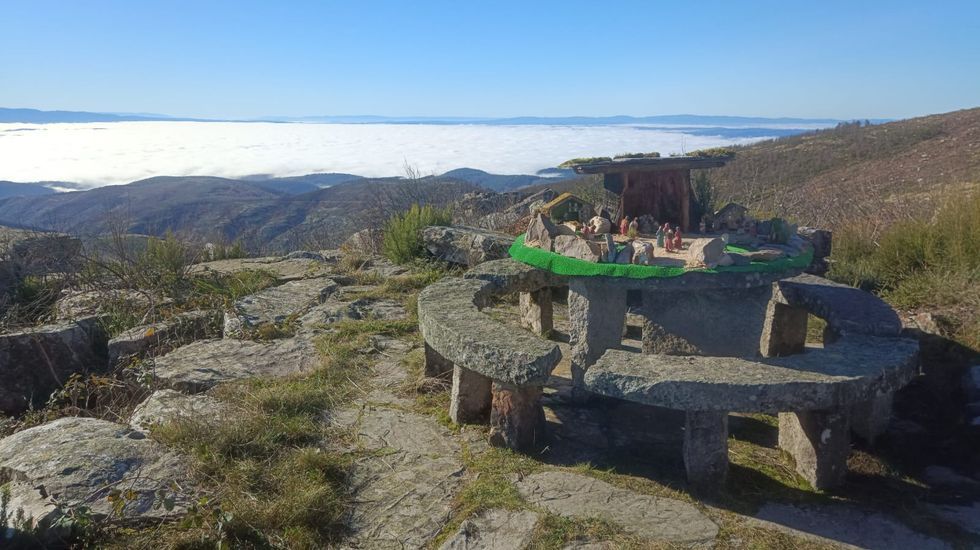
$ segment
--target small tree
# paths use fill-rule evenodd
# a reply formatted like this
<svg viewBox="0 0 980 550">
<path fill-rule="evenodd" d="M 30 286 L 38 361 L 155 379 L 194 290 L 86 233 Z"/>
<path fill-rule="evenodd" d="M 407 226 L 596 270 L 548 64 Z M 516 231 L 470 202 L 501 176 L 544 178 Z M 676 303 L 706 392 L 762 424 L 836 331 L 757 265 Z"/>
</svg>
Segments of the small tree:
<svg viewBox="0 0 980 550">
<path fill-rule="evenodd" d="M 692 203 L 692 219 L 699 223 L 704 215 L 714 213 L 714 187 L 706 172 L 702 171 L 698 171 L 695 176 L 693 186 L 694 201 Z"/>
</svg>

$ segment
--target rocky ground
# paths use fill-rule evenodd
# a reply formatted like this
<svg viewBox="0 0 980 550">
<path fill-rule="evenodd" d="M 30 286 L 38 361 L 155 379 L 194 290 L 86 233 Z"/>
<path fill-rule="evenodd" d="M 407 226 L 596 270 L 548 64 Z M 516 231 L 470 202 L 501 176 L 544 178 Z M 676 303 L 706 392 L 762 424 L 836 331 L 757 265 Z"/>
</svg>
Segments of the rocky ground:
<svg viewBox="0 0 980 550">
<path fill-rule="evenodd" d="M 447 418 L 448 391 L 445 381 L 421 378 L 422 353 L 414 325 L 413 294 L 434 275 L 375 259 L 354 270 L 332 253 L 302 253 L 283 258 L 220 261 L 195 267 L 195 271 L 229 273 L 258 267 L 276 274 L 279 285 L 240 299 L 225 309 L 221 334 L 202 332 L 152 358 L 153 391 L 124 422 L 72 416 L 22 430 L 0 440 L 0 482 L 7 482 L 10 511 L 21 509 L 52 534 L 64 534 L 70 526 L 109 519 L 102 543 L 123 547 L 162 547 L 182 529 L 223 537 L 220 524 L 234 519 L 199 520 L 203 498 L 223 496 L 218 480 L 230 477 L 208 470 L 200 448 L 180 444 L 172 426 L 192 422 L 224 438 L 222 427 L 253 413 L 242 396 L 276 388 L 275 412 L 301 406 L 287 389 L 301 387 L 346 349 L 344 359 L 365 367 L 339 384 L 348 389 L 305 417 L 315 422 L 316 441 L 282 443 L 336 458 L 341 467 L 342 517 L 321 521 L 341 526 L 300 542 L 283 532 L 264 541 L 273 546 L 330 546 L 344 548 L 727 548 L 946 548 L 980 546 L 980 480 L 938 466 L 914 478 L 894 469 L 868 447 L 853 450 L 848 487 L 832 495 L 811 491 L 775 447 L 775 419 L 761 415 L 732 417 L 731 478 L 723 494 L 699 498 L 685 485 L 681 448 L 683 422 L 678 412 L 600 399 L 585 407 L 570 402 L 568 363 L 556 370 L 544 398 L 552 440 L 538 453 L 523 456 L 489 446 L 484 426 L 452 427 Z M 516 304 L 500 302 L 491 314 L 520 330 Z M 558 304 L 555 336 L 567 358 L 567 323 Z M 635 321 L 624 344 L 640 347 Z M 270 324 L 278 328 L 272 335 L 261 332 Z M 234 538 L 244 548 L 255 542 Z"/>
</svg>

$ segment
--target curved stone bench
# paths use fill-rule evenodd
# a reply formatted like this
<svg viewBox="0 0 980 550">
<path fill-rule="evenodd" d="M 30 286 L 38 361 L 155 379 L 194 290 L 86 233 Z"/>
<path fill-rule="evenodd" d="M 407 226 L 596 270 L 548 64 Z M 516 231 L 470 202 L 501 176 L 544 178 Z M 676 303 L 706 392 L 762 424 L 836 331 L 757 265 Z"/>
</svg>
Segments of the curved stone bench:
<svg viewBox="0 0 980 550">
<path fill-rule="evenodd" d="M 519 301 L 520 321 L 522 326 L 541 336 L 548 336 L 554 328 L 552 294 L 552 287 L 563 287 L 568 285 L 568 278 L 507 258 L 483 263 L 473 268 L 464 275 L 465 278 L 483 280 L 492 284 L 495 294 L 519 293 Z"/>
<path fill-rule="evenodd" d="M 910 381 L 918 369 L 918 343 L 899 337 L 901 326 L 896 313 L 876 296 L 808 274 L 774 282 L 760 345 L 761 358 L 713 357 L 684 355 L 643 355 L 612 349 L 604 352 L 584 375 L 585 388 L 595 393 L 687 412 L 684 454 L 689 480 L 698 485 L 716 485 L 724 479 L 727 468 L 727 415 L 729 411 L 780 413 L 779 445 L 796 459 L 798 471 L 818 490 L 841 483 L 845 473 L 852 418 L 873 436 L 874 424 L 888 423 L 892 393 Z M 806 350 L 807 320 L 810 313 L 827 320 L 824 348 Z"/>
<path fill-rule="evenodd" d="M 461 423 L 481 420 L 490 409 L 491 443 L 521 449 L 532 448 L 543 431 L 544 419 L 540 402 L 541 388 L 562 356 L 557 345 L 523 331 L 516 331 L 494 320 L 479 310 L 501 288 L 486 280 L 447 278 L 426 287 L 420 294 L 418 300 L 419 325 L 426 347 L 427 374 L 432 375 L 452 365 L 452 393 L 450 415 L 454 422 Z"/>
<path fill-rule="evenodd" d="M 587 389 L 596 393 L 651 405 L 681 410 L 755 412 L 764 413 L 841 408 L 898 389 L 911 380 L 917 369 L 918 343 L 909 339 L 862 336 L 847 336 L 828 346 L 801 354 L 755 360 L 726 357 L 648 355 L 620 350 L 609 350 L 585 374 Z"/>
<path fill-rule="evenodd" d="M 829 331 L 836 337 L 847 334 L 860 334 L 880 336 L 898 336 L 902 329 L 901 320 L 893 309 L 874 295 L 859 289 L 837 283 L 814 275 L 804 274 L 798 276 L 778 281 L 774 285 L 773 299 L 788 306 L 802 309 L 826 321 Z"/>
</svg>

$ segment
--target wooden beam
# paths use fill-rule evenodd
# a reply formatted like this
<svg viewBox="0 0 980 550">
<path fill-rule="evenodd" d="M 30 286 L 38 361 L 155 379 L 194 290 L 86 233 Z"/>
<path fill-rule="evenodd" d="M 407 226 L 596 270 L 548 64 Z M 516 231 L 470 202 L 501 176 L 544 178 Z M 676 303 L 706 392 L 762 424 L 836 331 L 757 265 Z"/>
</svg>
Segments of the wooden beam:
<svg viewBox="0 0 980 550">
<path fill-rule="evenodd" d="M 684 172 L 683 180 L 684 179 L 683 189 L 681 193 L 681 215 L 682 221 L 681 225 L 682 229 L 685 234 L 690 232 L 690 196 L 691 192 L 690 177 L 690 170 Z"/>
</svg>

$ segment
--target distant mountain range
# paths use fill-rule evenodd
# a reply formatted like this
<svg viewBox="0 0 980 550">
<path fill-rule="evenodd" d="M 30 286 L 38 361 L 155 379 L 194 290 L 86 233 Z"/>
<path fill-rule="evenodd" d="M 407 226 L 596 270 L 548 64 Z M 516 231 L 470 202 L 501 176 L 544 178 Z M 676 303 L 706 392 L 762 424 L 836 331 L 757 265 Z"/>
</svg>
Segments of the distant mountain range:
<svg viewBox="0 0 980 550">
<path fill-rule="evenodd" d="M 372 115 L 350 116 L 270 116 L 247 119 L 210 119 L 139 113 L 101 113 L 77 111 L 49 111 L 21 108 L 0 108 L 0 123 L 67 123 L 141 121 L 191 121 L 286 122 L 366 124 L 437 124 L 441 125 L 462 124 L 503 125 L 622 125 L 713 126 L 721 127 L 742 126 L 829 126 L 837 124 L 841 120 L 825 118 L 780 118 L 694 115 L 688 114 L 645 116 L 628 116 L 624 115 L 592 117 L 582 116 L 558 117 L 512 117 L 504 118 L 482 117 L 393 117 Z M 884 122 L 882 118 L 872 122 Z"/>
</svg>

